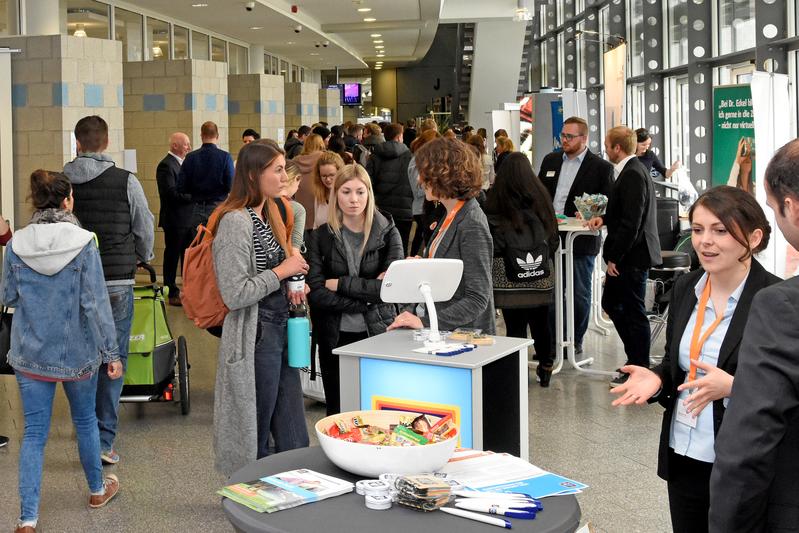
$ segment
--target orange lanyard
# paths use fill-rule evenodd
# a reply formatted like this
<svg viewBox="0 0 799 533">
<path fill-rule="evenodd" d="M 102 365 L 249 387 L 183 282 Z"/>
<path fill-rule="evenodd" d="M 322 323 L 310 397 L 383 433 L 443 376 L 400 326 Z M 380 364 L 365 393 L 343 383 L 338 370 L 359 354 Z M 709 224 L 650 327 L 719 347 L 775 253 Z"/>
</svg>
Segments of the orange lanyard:
<svg viewBox="0 0 799 533">
<path fill-rule="evenodd" d="M 702 348 L 706 341 L 723 319 L 723 313 L 718 315 L 716 319 L 700 337 L 702 325 L 703 327 L 706 307 L 711 293 L 711 281 L 709 276 L 701 296 L 695 325 L 690 346 L 690 358 L 691 362 L 689 374 L 689 381 L 693 381 L 696 377 L 696 366 L 692 363 L 698 359 Z"/>
<path fill-rule="evenodd" d="M 428 248 L 428 258 L 433 258 L 435 252 L 446 231 L 453 221 L 459 211 L 465 203 L 465 200 L 460 200 L 446 217 L 443 223 L 438 230 L 435 237 Z"/>
</svg>

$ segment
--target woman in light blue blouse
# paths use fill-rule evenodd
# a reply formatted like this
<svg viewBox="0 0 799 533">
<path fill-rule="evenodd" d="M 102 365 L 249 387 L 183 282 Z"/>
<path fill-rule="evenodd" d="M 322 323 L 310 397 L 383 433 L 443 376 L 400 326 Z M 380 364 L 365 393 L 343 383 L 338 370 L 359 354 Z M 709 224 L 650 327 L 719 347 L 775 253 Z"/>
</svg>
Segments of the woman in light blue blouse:
<svg viewBox="0 0 799 533">
<path fill-rule="evenodd" d="M 665 408 L 659 450 L 658 475 L 667 481 L 672 524 L 675 532 L 708 532 L 709 482 L 713 462 L 715 437 L 722 422 L 738 362 L 738 348 L 753 296 L 759 290 L 781 280 L 765 270 L 752 256 L 767 247 L 771 229 L 762 209 L 751 195 L 732 187 L 723 186 L 709 190 L 698 199 L 689 212 L 693 245 L 703 267 L 678 279 L 672 291 L 664 360 L 652 370 L 630 365 L 621 369 L 631 375 L 626 383 L 612 390 L 618 397 L 612 405 L 630 405 L 657 401 Z"/>
</svg>

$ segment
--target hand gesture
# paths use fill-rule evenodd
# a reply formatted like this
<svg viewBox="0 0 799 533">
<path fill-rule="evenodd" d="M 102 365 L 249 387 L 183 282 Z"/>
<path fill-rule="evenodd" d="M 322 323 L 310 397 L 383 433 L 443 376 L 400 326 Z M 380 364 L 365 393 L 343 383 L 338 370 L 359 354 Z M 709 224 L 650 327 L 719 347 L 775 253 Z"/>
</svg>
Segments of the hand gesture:
<svg viewBox="0 0 799 533">
<path fill-rule="evenodd" d="M 418 329 L 422 329 L 423 325 L 421 320 L 415 315 L 406 311 L 396 317 L 394 321 L 387 329 L 388 331 L 401 328 Z"/>
<path fill-rule="evenodd" d="M 691 363 L 706 373 L 703 377 L 682 384 L 678 387 L 678 391 L 693 389 L 688 398 L 684 402 L 687 412 L 692 413 L 696 418 L 708 403 L 730 396 L 734 377 L 721 369 L 708 363 L 697 360 Z"/>
<path fill-rule="evenodd" d="M 297 275 L 307 275 L 309 267 L 304 258 L 300 255 L 291 255 L 276 267 L 272 269 L 281 281 L 282 280 Z"/>
<path fill-rule="evenodd" d="M 612 406 L 642 405 L 646 403 L 651 397 L 655 395 L 662 386 L 662 381 L 660 377 L 652 371 L 644 367 L 632 365 L 621 366 L 621 371 L 629 374 L 627 381 L 623 384 L 611 389 L 610 393 L 620 396 L 612 402 Z"/>
<path fill-rule="evenodd" d="M 121 360 L 117 360 L 111 362 L 107 364 L 107 374 L 110 379 L 114 380 L 120 378 L 123 374 L 123 366 Z"/>
</svg>

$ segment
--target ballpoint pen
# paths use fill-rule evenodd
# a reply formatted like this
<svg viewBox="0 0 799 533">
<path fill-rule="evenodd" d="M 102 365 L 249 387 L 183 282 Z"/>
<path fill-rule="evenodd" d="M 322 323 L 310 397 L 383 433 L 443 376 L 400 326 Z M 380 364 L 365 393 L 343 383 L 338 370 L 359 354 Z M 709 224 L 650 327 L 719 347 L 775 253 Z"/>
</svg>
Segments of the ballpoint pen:
<svg viewBox="0 0 799 533">
<path fill-rule="evenodd" d="M 469 498 L 457 498 L 454 503 L 463 503 L 467 505 L 474 505 L 489 506 L 493 505 L 510 509 L 519 510 L 531 510 L 536 512 L 543 510 L 543 506 L 540 501 L 528 500 L 501 500 Z M 464 509 L 471 509 L 471 507 L 463 506 Z"/>
<path fill-rule="evenodd" d="M 508 529 L 512 528 L 511 522 L 505 519 L 488 516 L 461 509 L 453 508 L 443 507 L 439 510 L 446 513 L 476 521 Z"/>
<path fill-rule="evenodd" d="M 475 500 L 456 502 L 455 507 L 462 509 L 495 515 L 506 516 L 510 518 L 527 519 L 535 519 L 537 511 L 537 507 L 530 507 L 524 508 L 512 506 L 513 504 L 509 503 L 501 505 L 483 501 Z"/>
<path fill-rule="evenodd" d="M 508 499 L 525 499 L 529 500 L 533 499 L 529 495 L 522 493 L 512 493 L 490 492 L 486 492 L 474 490 L 457 490 L 452 492 L 455 496 L 468 498 L 493 499 L 501 500 Z"/>
</svg>

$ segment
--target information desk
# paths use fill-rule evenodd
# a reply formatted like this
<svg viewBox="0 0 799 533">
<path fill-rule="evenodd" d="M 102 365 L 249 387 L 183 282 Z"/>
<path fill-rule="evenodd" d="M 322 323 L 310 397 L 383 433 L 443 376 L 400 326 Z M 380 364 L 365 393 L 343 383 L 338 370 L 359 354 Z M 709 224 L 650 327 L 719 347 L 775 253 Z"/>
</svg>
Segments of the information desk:
<svg viewBox="0 0 799 533">
<path fill-rule="evenodd" d="M 501 531 L 498 527 L 438 512 L 424 513 L 394 505 L 391 509 L 379 511 L 365 508 L 364 497 L 354 492 L 271 514 L 256 512 L 225 498 L 221 502 L 228 519 L 237 531 L 280 533 L 404 533 L 429 531 L 439 533 L 489 533 Z M 353 482 L 361 478 L 341 470 L 329 461 L 320 447 L 310 447 L 277 454 L 249 464 L 231 476 L 230 483 L 246 482 L 298 468 L 306 468 Z M 543 499 L 544 510 L 540 512 L 534 520 L 511 519 L 513 531 L 532 533 L 572 533 L 578 528 L 580 517 L 580 508 L 574 495 Z"/>
<path fill-rule="evenodd" d="M 408 410 L 442 416 L 451 413 L 461 431 L 460 447 L 511 453 L 529 461 L 528 414 L 528 348 L 532 340 L 497 336 L 493 346 L 478 346 L 475 350 L 449 357 L 417 353 L 412 350 L 423 346 L 423 342 L 413 340 L 413 330 L 395 330 L 332 350 L 340 359 L 341 411 L 380 409 Z"/>
</svg>

